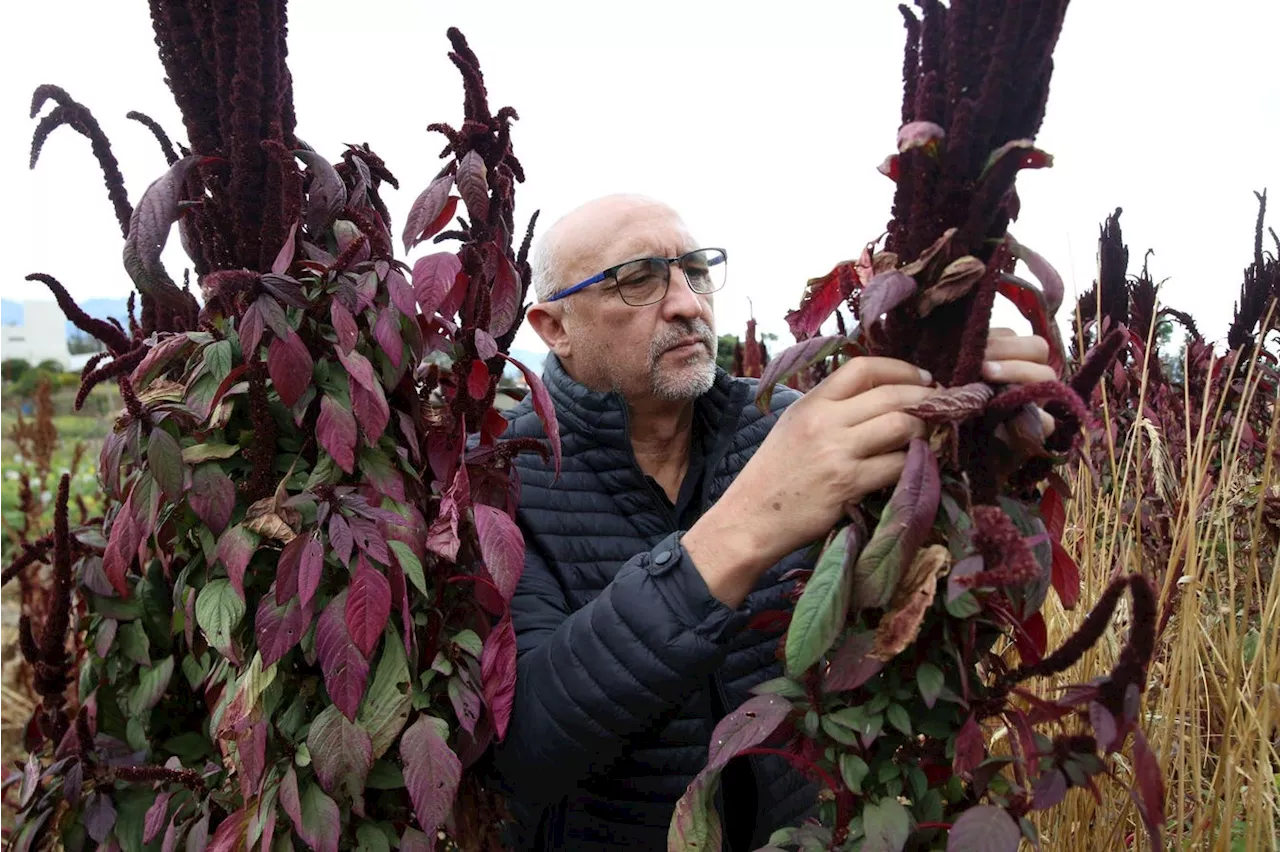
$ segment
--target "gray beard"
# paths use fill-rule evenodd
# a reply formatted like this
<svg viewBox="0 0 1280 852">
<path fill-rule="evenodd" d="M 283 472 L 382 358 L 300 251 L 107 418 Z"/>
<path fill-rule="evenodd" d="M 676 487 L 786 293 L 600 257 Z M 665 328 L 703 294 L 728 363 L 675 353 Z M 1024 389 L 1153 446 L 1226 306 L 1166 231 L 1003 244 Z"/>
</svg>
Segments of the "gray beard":
<svg viewBox="0 0 1280 852">
<path fill-rule="evenodd" d="M 708 392 L 714 384 L 716 365 L 714 354 L 716 350 L 715 332 L 703 320 L 693 320 L 668 327 L 651 345 L 649 358 L 650 370 L 650 390 L 655 398 L 672 402 L 693 400 Z M 690 360 L 699 359 L 696 367 L 687 366 L 677 372 L 663 370 L 661 366 L 662 355 L 681 340 L 692 335 L 697 335 L 702 338 L 707 350 L 706 354 L 692 356 Z"/>
</svg>

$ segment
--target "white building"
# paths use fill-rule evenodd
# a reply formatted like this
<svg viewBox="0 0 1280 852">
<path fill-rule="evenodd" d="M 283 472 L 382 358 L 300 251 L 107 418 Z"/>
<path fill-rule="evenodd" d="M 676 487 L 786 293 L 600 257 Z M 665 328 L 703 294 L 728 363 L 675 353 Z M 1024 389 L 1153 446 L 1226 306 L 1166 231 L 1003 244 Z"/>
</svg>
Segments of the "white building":
<svg viewBox="0 0 1280 852">
<path fill-rule="evenodd" d="M 56 302 L 52 301 L 23 301 L 23 325 L 0 325 L 0 360 L 22 359 L 34 366 L 46 360 L 57 361 L 65 370 L 73 366 L 73 357 L 69 351 L 66 332 L 66 319 Z"/>
</svg>

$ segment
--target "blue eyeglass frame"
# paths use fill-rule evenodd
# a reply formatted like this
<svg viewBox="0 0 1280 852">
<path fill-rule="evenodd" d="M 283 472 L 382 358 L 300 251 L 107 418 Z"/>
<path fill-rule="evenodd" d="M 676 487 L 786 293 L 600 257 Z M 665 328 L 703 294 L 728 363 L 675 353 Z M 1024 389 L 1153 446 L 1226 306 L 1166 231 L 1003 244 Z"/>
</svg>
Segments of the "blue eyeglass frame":
<svg viewBox="0 0 1280 852">
<path fill-rule="evenodd" d="M 712 251 L 719 251 L 722 258 L 708 265 L 727 264 L 727 250 L 720 247 L 701 247 L 690 251 L 676 257 L 649 257 L 637 258 L 615 265 L 548 298 L 548 302 L 557 301 L 616 275 L 617 271 L 623 267 L 635 262 L 654 260 L 664 260 L 668 266 L 668 289 L 670 285 L 669 268 L 671 264 L 676 263 L 691 255 L 701 252 Z"/>
</svg>

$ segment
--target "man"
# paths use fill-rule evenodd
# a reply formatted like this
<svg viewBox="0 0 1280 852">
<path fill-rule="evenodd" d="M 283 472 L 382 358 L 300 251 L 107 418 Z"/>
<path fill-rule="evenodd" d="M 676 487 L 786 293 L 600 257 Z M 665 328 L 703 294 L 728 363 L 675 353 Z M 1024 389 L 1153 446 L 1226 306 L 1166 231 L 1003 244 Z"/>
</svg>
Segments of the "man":
<svg viewBox="0 0 1280 852">
<path fill-rule="evenodd" d="M 512 606 L 519 658 L 515 704 L 506 739 L 495 751 L 495 768 L 520 826 L 520 849 L 664 849 L 675 802 L 704 763 L 716 721 L 747 699 L 752 686 L 782 673 L 775 656 L 777 635 L 745 628 L 753 613 L 787 607 L 788 571 L 806 566 L 806 547 L 824 535 L 849 504 L 898 480 L 910 439 L 923 433 L 923 424 L 901 410 L 929 396 L 929 377 L 912 365 L 886 359 L 856 358 L 804 397 L 780 388 L 766 416 L 754 406 L 756 380 L 733 379 L 716 369 L 713 294 L 724 282 L 727 259 L 719 249 L 702 249 L 673 209 L 635 196 L 608 196 L 575 209 L 546 232 L 534 254 L 534 284 L 538 299 L 527 318 L 551 351 L 543 376 L 558 416 L 563 452 L 560 476 L 533 454 L 518 458 L 522 500 L 517 517 L 527 544 L 526 564 Z M 782 759 L 752 756 L 731 761 L 717 796 L 728 850 L 758 849 L 776 828 L 798 822 L 814 806 L 814 788 Z M 989 346 L 988 379 L 1014 383 L 1052 378 L 1044 340 L 1000 335 Z M 505 438 L 545 436 L 528 400 L 513 410 Z"/>
</svg>

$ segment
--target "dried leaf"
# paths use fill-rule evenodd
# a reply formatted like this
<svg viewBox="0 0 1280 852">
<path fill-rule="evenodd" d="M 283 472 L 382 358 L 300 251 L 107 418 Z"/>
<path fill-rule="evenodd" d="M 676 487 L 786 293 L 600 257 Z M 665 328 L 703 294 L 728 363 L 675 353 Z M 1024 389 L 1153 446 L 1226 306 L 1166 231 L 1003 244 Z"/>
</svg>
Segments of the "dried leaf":
<svg viewBox="0 0 1280 852">
<path fill-rule="evenodd" d="M 946 266 L 937 282 L 923 292 L 917 304 L 917 313 L 922 317 L 928 316 L 935 308 L 956 300 L 968 294 L 986 273 L 986 266 L 978 258 L 966 255 L 953 261 Z"/>
<path fill-rule="evenodd" d="M 950 561 L 949 550 L 943 545 L 933 545 L 919 551 L 895 592 L 891 608 L 881 619 L 877 628 L 874 647 L 869 654 L 880 661 L 889 662 L 915 641 L 925 614 L 933 603 L 939 578 Z"/>
</svg>

